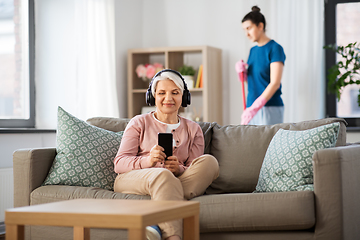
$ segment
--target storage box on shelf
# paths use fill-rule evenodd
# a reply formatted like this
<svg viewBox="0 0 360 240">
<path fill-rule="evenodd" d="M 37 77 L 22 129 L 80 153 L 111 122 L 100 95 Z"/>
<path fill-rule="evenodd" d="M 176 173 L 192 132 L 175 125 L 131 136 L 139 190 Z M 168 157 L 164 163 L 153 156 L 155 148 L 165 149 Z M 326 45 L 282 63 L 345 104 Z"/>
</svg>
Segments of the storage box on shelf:
<svg viewBox="0 0 360 240">
<path fill-rule="evenodd" d="M 136 67 L 140 64 L 159 62 L 163 64 L 165 68 L 177 70 L 184 64 L 192 65 L 197 70 L 202 63 L 203 67 L 202 80 L 203 78 L 203 87 L 190 89 L 192 96 L 192 102 L 187 111 L 192 111 L 194 119 L 199 116 L 199 120 L 209 122 L 216 122 L 222 125 L 222 69 L 221 58 L 222 50 L 217 48 L 208 46 L 192 46 L 188 47 L 166 47 L 152 48 L 128 49 L 128 117 L 131 118 L 136 115 L 141 113 L 142 108 L 146 106 L 145 99 L 145 94 L 149 85 L 149 81 L 144 81 L 138 77 L 135 71 Z"/>
</svg>

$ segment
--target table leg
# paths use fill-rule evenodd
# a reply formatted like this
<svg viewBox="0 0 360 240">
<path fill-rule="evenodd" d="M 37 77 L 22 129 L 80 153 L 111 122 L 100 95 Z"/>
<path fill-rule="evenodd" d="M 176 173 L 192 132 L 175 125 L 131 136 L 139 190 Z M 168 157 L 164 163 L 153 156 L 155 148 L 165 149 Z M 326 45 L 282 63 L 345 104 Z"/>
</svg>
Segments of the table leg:
<svg viewBox="0 0 360 240">
<path fill-rule="evenodd" d="M 6 232 L 5 237 L 6 235 L 6 240 L 24 240 L 24 225 L 20 225 L 6 224 Z"/>
<path fill-rule="evenodd" d="M 147 239 L 145 237 L 145 228 L 131 228 L 129 229 L 128 230 L 128 240 L 143 240 Z"/>
<path fill-rule="evenodd" d="M 86 228 L 82 226 L 74 226 L 73 231 L 73 239 L 76 240 L 90 240 L 90 228 Z"/>
<path fill-rule="evenodd" d="M 186 240 L 199 240 L 199 214 L 197 214 L 191 217 L 185 218 L 184 217 L 183 226 L 183 239 Z"/>
</svg>

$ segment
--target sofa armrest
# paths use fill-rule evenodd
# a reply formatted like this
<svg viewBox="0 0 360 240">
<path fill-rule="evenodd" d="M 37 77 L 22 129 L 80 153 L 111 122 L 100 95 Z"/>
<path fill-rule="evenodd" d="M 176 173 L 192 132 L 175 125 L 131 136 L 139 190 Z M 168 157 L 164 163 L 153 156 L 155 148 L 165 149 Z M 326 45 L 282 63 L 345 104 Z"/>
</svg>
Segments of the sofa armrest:
<svg viewBox="0 0 360 240">
<path fill-rule="evenodd" d="M 54 159 L 56 155 L 56 148 L 40 148 L 38 149 L 24 149 L 16 150 L 13 154 L 14 197 L 14 207 L 26 206 L 30 205 L 30 195 L 33 190 L 41 185 L 44 181 L 47 176 Z"/>
<path fill-rule="evenodd" d="M 320 150 L 315 153 L 313 157 L 314 175 L 314 188 L 316 207 L 316 222 L 315 235 L 319 237 L 318 239 L 355 239 L 360 235 L 360 231 L 357 225 L 360 218 L 360 209 L 358 206 L 358 201 L 360 198 L 360 145 L 353 145 Z"/>
</svg>

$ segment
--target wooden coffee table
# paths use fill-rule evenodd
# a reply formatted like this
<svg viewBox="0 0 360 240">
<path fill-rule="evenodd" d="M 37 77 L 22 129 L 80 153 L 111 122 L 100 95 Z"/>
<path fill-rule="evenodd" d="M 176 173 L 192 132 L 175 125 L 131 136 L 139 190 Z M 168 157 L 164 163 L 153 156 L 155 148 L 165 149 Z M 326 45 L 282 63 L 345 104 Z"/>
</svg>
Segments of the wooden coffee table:
<svg viewBox="0 0 360 240">
<path fill-rule="evenodd" d="M 128 240 L 134 240 L 145 239 L 145 230 L 146 226 L 155 225 L 162 222 L 179 219 L 183 219 L 183 240 L 199 240 L 199 202 L 189 201 L 162 201 L 140 200 L 106 199 L 76 199 L 64 201 L 9 209 L 5 211 L 6 239 L 11 240 L 15 239 L 20 240 L 24 240 L 24 225 L 70 226 L 74 228 L 74 239 L 90 240 L 90 228 L 109 228 L 128 229 Z"/>
</svg>

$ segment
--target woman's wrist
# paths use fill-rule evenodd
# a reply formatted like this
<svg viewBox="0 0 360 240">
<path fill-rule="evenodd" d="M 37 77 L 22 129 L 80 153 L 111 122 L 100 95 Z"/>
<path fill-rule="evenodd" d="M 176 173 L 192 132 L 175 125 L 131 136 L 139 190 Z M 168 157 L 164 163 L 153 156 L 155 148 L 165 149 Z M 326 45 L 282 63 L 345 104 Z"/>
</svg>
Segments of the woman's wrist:
<svg viewBox="0 0 360 240">
<path fill-rule="evenodd" d="M 263 107 L 266 103 L 267 102 L 266 98 L 261 95 L 254 101 L 254 102 L 251 107 L 253 109 L 257 111 Z"/>
</svg>

